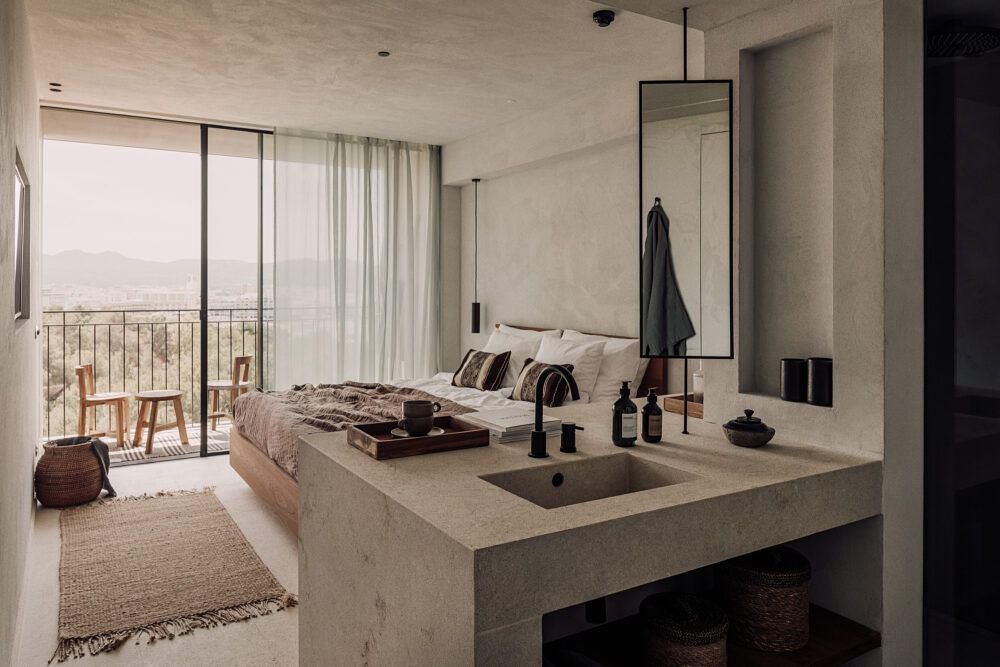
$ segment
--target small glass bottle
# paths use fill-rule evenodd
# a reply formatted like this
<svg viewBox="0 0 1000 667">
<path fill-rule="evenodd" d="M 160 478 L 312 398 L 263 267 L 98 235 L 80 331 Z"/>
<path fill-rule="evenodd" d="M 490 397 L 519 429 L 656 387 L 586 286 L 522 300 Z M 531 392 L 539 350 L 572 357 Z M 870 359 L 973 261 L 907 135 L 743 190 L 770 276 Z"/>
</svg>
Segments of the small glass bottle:
<svg viewBox="0 0 1000 667">
<path fill-rule="evenodd" d="M 620 391 L 620 397 L 613 405 L 612 441 L 617 447 L 631 447 L 635 445 L 638 435 L 638 408 L 630 398 L 629 381 L 623 381 Z"/>
<path fill-rule="evenodd" d="M 661 441 L 662 435 L 662 411 L 657 402 L 658 398 L 654 388 L 650 388 L 648 393 L 646 405 L 642 408 L 642 429 L 641 434 L 644 441 L 648 443 L 657 443 Z"/>
</svg>

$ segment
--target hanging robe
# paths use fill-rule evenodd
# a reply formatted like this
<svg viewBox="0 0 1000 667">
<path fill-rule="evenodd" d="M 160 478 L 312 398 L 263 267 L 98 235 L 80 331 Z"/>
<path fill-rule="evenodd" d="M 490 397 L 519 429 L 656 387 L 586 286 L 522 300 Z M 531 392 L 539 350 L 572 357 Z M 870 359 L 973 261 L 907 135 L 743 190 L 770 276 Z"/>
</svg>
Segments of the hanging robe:
<svg viewBox="0 0 1000 667">
<path fill-rule="evenodd" d="M 686 356 L 686 340 L 695 335 L 694 327 L 678 288 L 673 265 L 669 235 L 669 220 L 658 200 L 647 214 L 647 230 L 642 262 L 643 329 L 641 334 L 644 354 L 659 356 Z"/>
</svg>

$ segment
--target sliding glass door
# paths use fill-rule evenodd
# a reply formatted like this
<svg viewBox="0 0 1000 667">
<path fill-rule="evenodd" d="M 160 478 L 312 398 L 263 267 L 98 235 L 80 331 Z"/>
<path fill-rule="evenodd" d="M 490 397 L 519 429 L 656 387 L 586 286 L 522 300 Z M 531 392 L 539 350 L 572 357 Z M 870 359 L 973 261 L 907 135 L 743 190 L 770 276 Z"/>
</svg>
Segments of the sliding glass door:
<svg viewBox="0 0 1000 667">
<path fill-rule="evenodd" d="M 258 131 L 204 125 L 202 129 L 204 192 L 203 262 L 201 314 L 204 348 L 202 374 L 205 389 L 202 400 L 203 426 L 201 448 L 202 455 L 228 452 L 228 431 L 231 426 L 232 402 L 241 394 L 254 389 L 266 387 L 270 360 L 270 339 L 265 322 L 270 319 L 269 284 L 272 262 L 264 259 L 273 242 L 273 135 Z"/>
<path fill-rule="evenodd" d="M 114 464 L 177 456 L 227 452 L 232 399 L 247 390 L 270 386 L 273 253 L 273 136 L 270 132 L 61 109 L 44 109 L 43 304 L 43 382 L 46 438 L 94 431 L 109 439 Z M 94 376 L 87 392 L 126 392 L 132 396 L 127 438 L 118 435 L 115 416 L 105 406 L 83 411 L 81 373 Z M 173 401 L 158 405 L 157 432 L 139 426 L 141 393 L 175 391 L 180 397 L 177 420 Z"/>
</svg>

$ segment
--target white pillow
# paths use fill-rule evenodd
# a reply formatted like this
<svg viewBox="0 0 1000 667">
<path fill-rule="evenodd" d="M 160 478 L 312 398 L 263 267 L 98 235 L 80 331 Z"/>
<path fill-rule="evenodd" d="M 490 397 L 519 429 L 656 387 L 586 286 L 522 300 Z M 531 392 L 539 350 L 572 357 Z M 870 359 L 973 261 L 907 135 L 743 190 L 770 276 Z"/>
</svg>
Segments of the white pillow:
<svg viewBox="0 0 1000 667">
<path fill-rule="evenodd" d="M 585 341 L 581 342 L 556 338 L 551 336 L 546 336 L 541 339 L 541 344 L 534 359 L 541 362 L 551 364 L 573 364 L 574 368 L 572 373 L 582 397 L 582 393 L 593 394 L 595 384 L 597 380 L 605 345 L 603 341 L 593 342 Z"/>
<path fill-rule="evenodd" d="M 482 351 L 493 353 L 498 353 L 510 351 L 511 355 L 506 373 L 503 382 L 503 387 L 513 387 L 526 359 L 535 357 L 542 339 L 527 338 L 494 330 Z"/>
<path fill-rule="evenodd" d="M 638 389 L 638 382 L 643 378 L 639 375 L 640 369 L 644 375 L 645 367 L 640 362 L 640 344 L 638 339 L 616 338 L 587 334 L 572 330 L 566 330 L 563 334 L 563 340 L 583 343 L 604 342 L 605 346 L 599 372 L 591 396 L 592 401 L 617 400 L 622 381 L 630 381 L 633 396 Z"/>
<path fill-rule="evenodd" d="M 503 333 L 540 341 L 542 337 L 549 336 L 560 337 L 562 330 L 558 329 L 538 331 L 511 326 L 504 324 L 499 324 L 497 328 L 499 332 Z"/>
</svg>

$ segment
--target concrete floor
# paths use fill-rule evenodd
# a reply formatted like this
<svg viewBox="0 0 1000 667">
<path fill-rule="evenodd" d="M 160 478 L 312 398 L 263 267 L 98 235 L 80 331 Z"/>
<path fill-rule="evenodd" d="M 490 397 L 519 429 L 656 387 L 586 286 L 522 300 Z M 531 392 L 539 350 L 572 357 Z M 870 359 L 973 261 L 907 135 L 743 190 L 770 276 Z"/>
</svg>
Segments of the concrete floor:
<svg viewBox="0 0 1000 667">
<path fill-rule="evenodd" d="M 235 472 L 229 466 L 228 456 L 184 459 L 113 468 L 112 481 L 120 497 L 163 490 L 196 489 L 211 486 L 263 561 L 287 590 L 298 593 L 297 545 L 295 540 Z M 159 641 L 152 644 L 127 642 L 115 652 L 63 663 L 92 664 L 102 666 L 135 665 L 243 665 L 298 665 L 298 609 L 292 608 L 274 614 L 227 626 L 198 630 L 170 641 Z M 59 514 L 57 510 L 37 508 L 32 533 L 21 621 L 21 636 L 14 663 L 19 666 L 45 666 L 56 646 L 58 614 Z M 197 567 L 198 554 L 191 554 L 192 567 Z"/>
</svg>

